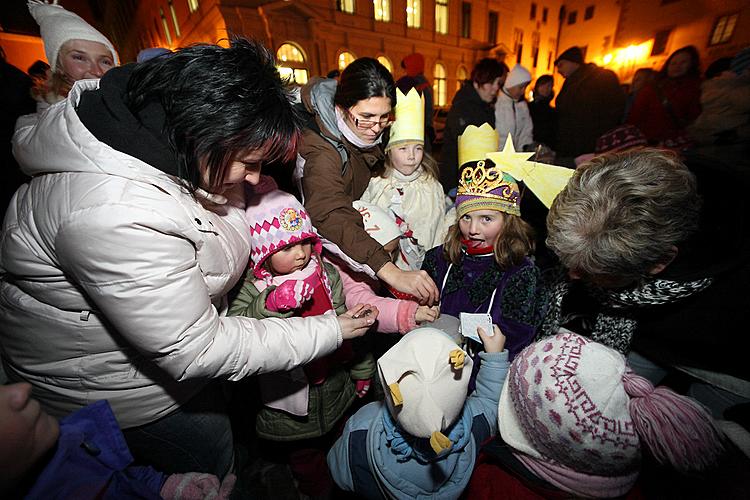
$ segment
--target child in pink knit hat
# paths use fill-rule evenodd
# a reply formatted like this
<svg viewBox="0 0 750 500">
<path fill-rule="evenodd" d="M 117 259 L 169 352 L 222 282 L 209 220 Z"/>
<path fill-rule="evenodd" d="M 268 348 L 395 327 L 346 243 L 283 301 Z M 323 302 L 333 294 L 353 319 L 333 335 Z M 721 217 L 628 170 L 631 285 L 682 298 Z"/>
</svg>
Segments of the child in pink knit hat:
<svg viewBox="0 0 750 500">
<path fill-rule="evenodd" d="M 302 205 L 291 195 L 276 189 L 268 191 L 261 185 L 247 200 L 246 217 L 250 225 L 251 253 L 250 267 L 244 285 L 230 308 L 229 314 L 258 318 L 273 318 L 302 317 L 333 313 L 342 314 L 346 309 L 340 275 L 332 265 L 321 258 L 321 241 Z M 260 438 L 287 444 L 274 445 L 274 449 L 284 449 L 301 493 L 312 496 L 327 495 L 333 486 L 325 461 L 325 452 L 335 437 L 335 426 L 356 399 L 366 394 L 375 371 L 374 361 L 369 353 L 357 352 L 350 341 L 344 341 L 339 349 L 331 354 L 288 372 L 264 374 L 258 377 L 264 407 L 257 413 L 256 432 Z M 375 319 L 379 311 L 373 306 L 358 305 L 352 308 Z"/>
<path fill-rule="evenodd" d="M 632 372 L 619 352 L 562 328 L 561 333 L 531 345 L 519 354 L 511 365 L 500 399 L 498 411 L 499 430 L 502 441 L 492 454 L 498 457 L 500 467 L 480 466 L 469 488 L 470 498 L 497 498 L 498 491 L 515 491 L 513 498 L 529 497 L 517 491 L 525 486 L 545 497 L 558 496 L 562 492 L 578 497 L 601 498 L 622 497 L 630 491 L 638 478 L 642 453 L 648 453 L 658 462 L 684 472 L 703 470 L 715 463 L 723 450 L 721 436 L 709 414 L 698 404 L 663 387 L 654 388 L 650 382 Z"/>
</svg>

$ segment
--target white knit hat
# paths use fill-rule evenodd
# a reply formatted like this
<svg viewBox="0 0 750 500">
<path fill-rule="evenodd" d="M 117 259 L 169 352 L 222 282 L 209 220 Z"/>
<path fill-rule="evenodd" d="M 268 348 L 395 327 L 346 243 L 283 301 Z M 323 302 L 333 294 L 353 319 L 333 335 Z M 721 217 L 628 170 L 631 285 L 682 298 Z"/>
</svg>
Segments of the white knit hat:
<svg viewBox="0 0 750 500">
<path fill-rule="evenodd" d="M 385 245 L 391 241 L 402 236 L 401 231 L 396 223 L 395 218 L 391 216 L 387 212 L 377 205 L 359 200 L 353 201 L 353 207 L 358 210 L 362 217 L 365 230 L 373 239 L 382 245 Z"/>
<path fill-rule="evenodd" d="M 422 327 L 408 333 L 378 360 L 380 380 L 385 391 L 388 408 L 395 421 L 410 435 L 420 438 L 430 438 L 430 444 L 436 453 L 449 449 L 452 444 L 442 432 L 456 421 L 463 409 L 472 368 L 472 359 L 454 341 L 443 332 L 434 328 Z"/>
<path fill-rule="evenodd" d="M 504 88 L 507 89 L 522 84 L 531 82 L 531 74 L 527 69 L 517 63 L 511 70 L 508 75 L 504 84 Z"/>
<path fill-rule="evenodd" d="M 28 5 L 29 11 L 40 26 L 41 37 L 44 43 L 45 51 L 51 70 L 55 72 L 59 50 L 62 45 L 69 40 L 82 40 L 103 43 L 111 52 L 115 65 L 119 65 L 118 55 L 111 42 L 101 33 L 90 25 L 80 17 L 58 5 L 56 0 L 51 4 L 38 0 L 29 0 Z"/>
</svg>

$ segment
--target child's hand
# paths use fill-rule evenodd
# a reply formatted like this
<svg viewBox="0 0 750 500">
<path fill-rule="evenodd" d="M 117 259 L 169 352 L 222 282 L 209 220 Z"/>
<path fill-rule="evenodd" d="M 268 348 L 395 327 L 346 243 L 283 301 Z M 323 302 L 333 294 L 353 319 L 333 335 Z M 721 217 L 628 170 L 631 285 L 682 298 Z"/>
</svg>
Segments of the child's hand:
<svg viewBox="0 0 750 500">
<path fill-rule="evenodd" d="M 363 398 L 368 392 L 370 388 L 371 383 L 371 379 L 367 379 L 365 380 L 356 380 L 356 393 L 359 398 Z"/>
<path fill-rule="evenodd" d="M 503 351 L 504 349 L 506 338 L 497 325 L 493 325 L 494 334 L 490 335 L 485 332 L 483 328 L 477 326 L 477 332 L 483 343 L 485 352 L 490 353 L 498 353 Z"/>
<path fill-rule="evenodd" d="M 359 304 L 350 309 L 345 313 L 338 316 L 338 320 L 341 330 L 343 339 L 345 340 L 361 336 L 373 325 L 379 313 L 378 309 L 374 306 L 370 305 Z"/>
<path fill-rule="evenodd" d="M 416 309 L 415 316 L 415 323 L 433 322 L 438 318 L 440 314 L 439 310 L 439 306 L 420 306 Z"/>
<path fill-rule="evenodd" d="M 310 285 L 303 281 L 295 280 L 287 280 L 269 293 L 266 302 L 266 306 L 269 311 L 282 312 L 299 308 L 312 297 L 314 290 Z"/>
</svg>

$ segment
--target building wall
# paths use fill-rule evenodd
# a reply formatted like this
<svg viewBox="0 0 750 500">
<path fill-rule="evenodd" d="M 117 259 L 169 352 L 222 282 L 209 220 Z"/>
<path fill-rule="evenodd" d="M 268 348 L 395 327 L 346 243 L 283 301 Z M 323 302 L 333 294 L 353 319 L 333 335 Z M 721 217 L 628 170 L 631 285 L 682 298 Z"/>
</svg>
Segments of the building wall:
<svg viewBox="0 0 750 500">
<path fill-rule="evenodd" d="M 355 10 L 352 14 L 336 11 L 336 0 L 277 1 L 241 0 L 230 1 L 202 0 L 198 12 L 189 13 L 186 0 L 174 0 L 173 4 L 182 35 L 176 38 L 167 0 L 155 2 L 141 2 L 131 16 L 132 20 L 119 38 L 124 60 L 133 60 L 141 48 L 158 45 L 173 48 L 197 42 L 214 42 L 233 33 L 242 34 L 258 38 L 275 51 L 284 43 L 293 43 L 304 55 L 309 76 L 322 75 L 338 67 L 338 56 L 344 50 L 358 57 L 386 56 L 391 63 L 396 79 L 404 74 L 399 62 L 408 54 L 419 51 L 426 57 L 425 75 L 433 82 L 436 62 L 445 68 L 448 105 L 459 86 L 459 67 L 469 73 L 477 60 L 503 51 L 510 67 L 515 63 L 514 33 L 517 28 L 523 30 L 525 39 L 522 63 L 535 73 L 546 74 L 549 52 L 553 53 L 558 30 L 557 14 L 562 0 L 537 1 L 537 20 L 529 17 L 531 1 L 510 2 L 506 0 L 467 0 L 471 5 L 471 38 L 461 38 L 461 0 L 449 0 L 448 34 L 435 33 L 435 0 L 422 0 L 421 28 L 407 27 L 406 0 L 390 0 L 390 22 L 375 21 L 373 0 L 355 0 Z M 497 43 L 489 40 L 489 11 L 498 12 Z M 534 32 L 538 32 L 540 53 L 536 71 L 533 67 L 532 38 Z M 167 43 L 159 12 L 160 6 L 164 12 L 173 38 L 171 45 Z M 109 18 L 125 18 L 130 14 L 123 9 Z M 547 23 L 540 22 L 544 6 L 549 10 Z"/>
</svg>

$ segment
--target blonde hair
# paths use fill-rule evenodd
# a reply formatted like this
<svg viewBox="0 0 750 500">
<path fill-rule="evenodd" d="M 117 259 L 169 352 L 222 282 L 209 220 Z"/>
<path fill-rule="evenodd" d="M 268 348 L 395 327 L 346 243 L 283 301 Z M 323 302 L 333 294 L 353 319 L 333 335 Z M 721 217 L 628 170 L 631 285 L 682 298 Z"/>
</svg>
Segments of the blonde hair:
<svg viewBox="0 0 750 500">
<path fill-rule="evenodd" d="M 502 270 L 506 270 L 513 266 L 520 265 L 525 257 L 533 253 L 535 248 L 534 230 L 528 223 L 518 216 L 498 211 L 503 218 L 503 227 L 494 244 L 494 252 L 495 261 Z M 443 248 L 445 259 L 455 265 L 460 265 L 463 250 L 462 237 L 459 222 L 457 222 L 449 228 Z"/>
<path fill-rule="evenodd" d="M 436 180 L 439 180 L 439 169 L 437 161 L 428 153 L 425 151 L 423 154 L 423 158 L 420 165 L 425 173 L 430 177 Z M 374 170 L 373 175 L 377 177 L 387 177 L 394 168 L 388 151 L 385 155 L 385 159 L 383 166 Z"/>
</svg>

